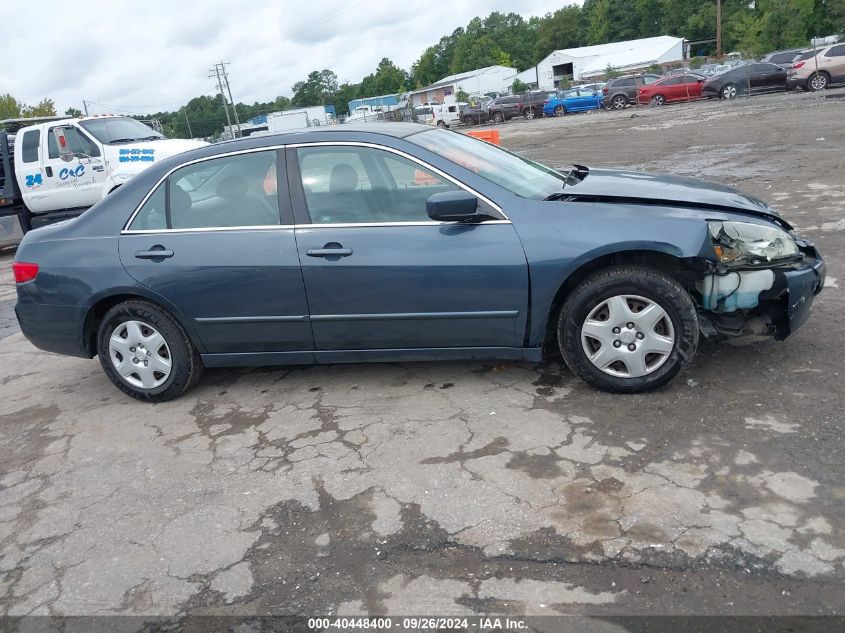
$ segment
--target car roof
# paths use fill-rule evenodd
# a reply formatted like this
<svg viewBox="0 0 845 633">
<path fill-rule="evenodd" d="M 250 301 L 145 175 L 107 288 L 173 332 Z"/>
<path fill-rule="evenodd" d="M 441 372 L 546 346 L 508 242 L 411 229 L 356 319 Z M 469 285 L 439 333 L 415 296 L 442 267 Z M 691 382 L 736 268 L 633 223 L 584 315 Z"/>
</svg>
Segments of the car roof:
<svg viewBox="0 0 845 633">
<path fill-rule="evenodd" d="M 399 138 L 403 138 L 432 129 L 430 125 L 400 122 L 371 122 L 369 123 L 346 123 L 334 125 L 320 126 L 286 131 L 276 134 L 264 135 L 260 137 L 249 137 L 241 139 L 234 139 L 215 144 L 233 146 L 256 138 L 267 139 L 272 139 L 277 143 L 279 138 L 285 137 L 285 142 L 297 142 L 301 140 L 315 140 L 310 137 L 318 137 L 324 135 L 343 133 L 358 133 L 377 134 Z M 289 137 L 303 137 L 292 139 Z"/>
</svg>

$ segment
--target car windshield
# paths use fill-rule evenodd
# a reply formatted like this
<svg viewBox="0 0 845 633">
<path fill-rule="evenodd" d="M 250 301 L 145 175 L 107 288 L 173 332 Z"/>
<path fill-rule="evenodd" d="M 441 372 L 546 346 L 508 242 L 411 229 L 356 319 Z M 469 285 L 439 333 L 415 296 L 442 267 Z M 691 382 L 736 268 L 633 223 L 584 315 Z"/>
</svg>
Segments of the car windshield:
<svg viewBox="0 0 845 633">
<path fill-rule="evenodd" d="M 80 121 L 80 125 L 102 143 L 109 144 L 125 143 L 142 140 L 155 140 L 165 138 L 160 134 L 138 120 L 128 117 L 111 117 Z"/>
<path fill-rule="evenodd" d="M 407 140 L 474 172 L 483 178 L 525 198 L 542 199 L 563 189 L 566 179 L 565 175 L 496 146 L 463 134 L 446 130 L 433 130 L 411 135 Z"/>
</svg>

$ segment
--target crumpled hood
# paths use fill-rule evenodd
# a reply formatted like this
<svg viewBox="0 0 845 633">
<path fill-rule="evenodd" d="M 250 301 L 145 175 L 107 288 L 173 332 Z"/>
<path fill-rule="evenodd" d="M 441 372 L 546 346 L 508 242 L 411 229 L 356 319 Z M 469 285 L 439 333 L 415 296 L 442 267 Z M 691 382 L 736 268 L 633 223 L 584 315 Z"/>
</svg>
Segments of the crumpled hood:
<svg viewBox="0 0 845 633">
<path fill-rule="evenodd" d="M 722 209 L 732 209 L 770 217 L 779 217 L 775 211 L 760 199 L 744 194 L 733 188 L 692 178 L 615 169 L 590 168 L 588 174 L 582 181 L 566 185 L 565 193 L 569 195 L 591 197 L 655 201 L 663 201 L 698 207 L 710 206 Z"/>
</svg>

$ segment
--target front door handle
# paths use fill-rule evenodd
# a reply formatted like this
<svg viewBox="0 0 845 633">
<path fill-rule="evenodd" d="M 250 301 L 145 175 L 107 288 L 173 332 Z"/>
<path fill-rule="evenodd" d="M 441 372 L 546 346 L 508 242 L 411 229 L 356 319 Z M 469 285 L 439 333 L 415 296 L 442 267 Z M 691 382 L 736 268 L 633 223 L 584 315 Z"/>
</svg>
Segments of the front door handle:
<svg viewBox="0 0 845 633">
<path fill-rule="evenodd" d="M 349 248 L 339 248 L 337 249 L 327 248 L 321 249 L 308 249 L 306 252 L 307 255 L 313 257 L 347 256 L 351 255 L 354 252 Z"/>
<path fill-rule="evenodd" d="M 91 168 L 95 171 L 101 172 L 104 171 L 104 166 L 100 165 L 98 165 Z"/>
<path fill-rule="evenodd" d="M 166 258 L 170 258 L 174 256 L 174 251 L 165 249 L 163 246 L 157 245 L 148 250 L 135 252 L 135 258 L 142 259 L 158 260 L 159 261 Z"/>
</svg>

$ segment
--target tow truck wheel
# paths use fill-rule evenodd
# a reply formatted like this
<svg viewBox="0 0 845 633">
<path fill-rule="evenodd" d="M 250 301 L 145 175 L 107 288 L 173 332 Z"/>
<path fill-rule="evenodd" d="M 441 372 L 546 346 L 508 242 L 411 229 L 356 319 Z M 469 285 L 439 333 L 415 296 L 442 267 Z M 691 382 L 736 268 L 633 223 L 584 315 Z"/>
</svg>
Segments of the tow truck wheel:
<svg viewBox="0 0 845 633">
<path fill-rule="evenodd" d="M 696 308 L 689 293 L 672 277 L 652 268 L 636 265 L 621 265 L 607 268 L 597 272 L 582 283 L 569 295 L 558 315 L 557 329 L 560 351 L 568 367 L 588 383 L 601 390 L 624 393 L 636 393 L 661 387 L 671 381 L 694 357 L 698 344 L 699 326 Z"/>
</svg>

